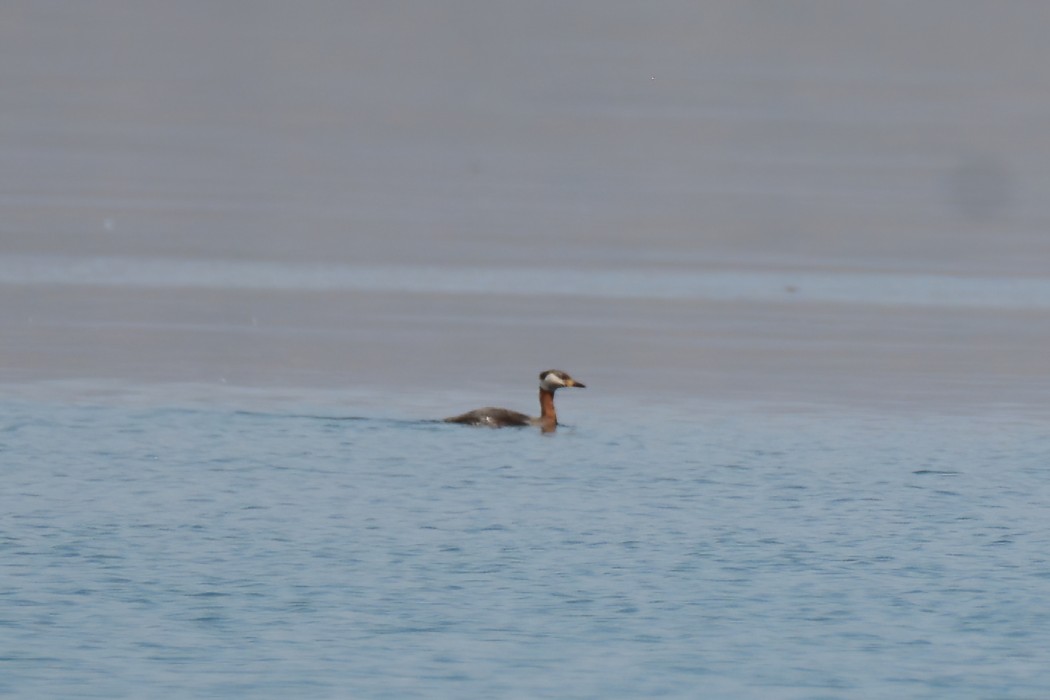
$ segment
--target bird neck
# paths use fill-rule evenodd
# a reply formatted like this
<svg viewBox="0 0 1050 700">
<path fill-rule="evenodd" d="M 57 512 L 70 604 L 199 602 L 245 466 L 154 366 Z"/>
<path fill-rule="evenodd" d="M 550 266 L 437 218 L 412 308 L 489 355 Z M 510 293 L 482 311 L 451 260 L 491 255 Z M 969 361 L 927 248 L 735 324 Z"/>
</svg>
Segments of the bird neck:
<svg viewBox="0 0 1050 700">
<path fill-rule="evenodd" d="M 554 392 L 540 387 L 539 394 L 539 398 L 541 410 L 540 421 L 544 430 L 553 430 L 557 425 L 557 417 L 554 404 Z"/>
</svg>

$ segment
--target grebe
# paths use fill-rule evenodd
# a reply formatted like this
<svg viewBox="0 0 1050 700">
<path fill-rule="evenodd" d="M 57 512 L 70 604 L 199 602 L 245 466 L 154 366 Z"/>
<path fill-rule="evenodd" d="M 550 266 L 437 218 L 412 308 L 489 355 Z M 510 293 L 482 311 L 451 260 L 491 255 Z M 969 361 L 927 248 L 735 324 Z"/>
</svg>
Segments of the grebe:
<svg viewBox="0 0 1050 700">
<path fill-rule="evenodd" d="M 575 380 L 565 372 L 558 370 L 548 370 L 540 373 L 539 396 L 541 415 L 537 417 L 531 417 L 525 414 L 502 408 L 488 407 L 477 409 L 461 415 L 446 418 L 445 422 L 497 428 L 502 427 L 539 426 L 543 432 L 554 432 L 558 424 L 554 403 L 554 394 L 557 389 L 564 387 L 586 388 L 584 384 Z"/>
</svg>

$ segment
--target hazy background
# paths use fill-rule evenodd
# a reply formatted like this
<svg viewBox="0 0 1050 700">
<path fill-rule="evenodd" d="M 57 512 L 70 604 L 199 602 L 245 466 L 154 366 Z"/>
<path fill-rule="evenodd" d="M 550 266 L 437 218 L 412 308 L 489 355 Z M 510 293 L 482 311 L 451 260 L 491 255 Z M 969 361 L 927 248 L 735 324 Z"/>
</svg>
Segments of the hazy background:
<svg viewBox="0 0 1050 700">
<path fill-rule="evenodd" d="M 0 695 L 195 698 L 538 698 L 740 697 L 1050 698 L 1050 530 L 1047 518 L 1050 396 L 1050 3 L 1013 1 L 482 1 L 368 2 L 1 0 L 0 30 Z M 537 373 L 550 367 L 570 371 L 587 390 L 558 392 L 558 433 L 477 430 L 427 421 L 489 404 L 535 412 Z"/>
<path fill-rule="evenodd" d="M 128 386 L 176 383 L 390 392 L 392 401 L 445 403 L 449 390 L 523 391 L 544 367 L 564 368 L 603 392 L 761 400 L 917 401 L 1042 405 L 1047 388 L 1050 143 L 1050 6 L 1035 2 L 476 2 L 4 2 L 0 17 L 0 379 L 23 388 L 55 380 L 114 382 Z"/>
</svg>

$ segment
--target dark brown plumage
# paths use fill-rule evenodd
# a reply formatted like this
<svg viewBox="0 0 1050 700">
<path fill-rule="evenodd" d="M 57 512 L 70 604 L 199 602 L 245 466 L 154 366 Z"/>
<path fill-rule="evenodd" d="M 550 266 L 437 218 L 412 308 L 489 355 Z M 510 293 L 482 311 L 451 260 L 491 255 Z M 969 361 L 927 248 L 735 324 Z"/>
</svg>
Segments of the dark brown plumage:
<svg viewBox="0 0 1050 700">
<path fill-rule="evenodd" d="M 488 407 L 478 409 L 456 416 L 446 418 L 445 422 L 497 428 L 504 427 L 520 427 L 538 425 L 545 432 L 553 432 L 558 425 L 556 412 L 554 406 L 554 392 L 559 388 L 566 387 L 585 388 L 585 385 L 575 380 L 565 372 L 558 370 L 547 370 L 539 374 L 540 382 L 539 397 L 542 414 L 538 417 L 531 417 L 522 413 L 502 408 Z"/>
</svg>

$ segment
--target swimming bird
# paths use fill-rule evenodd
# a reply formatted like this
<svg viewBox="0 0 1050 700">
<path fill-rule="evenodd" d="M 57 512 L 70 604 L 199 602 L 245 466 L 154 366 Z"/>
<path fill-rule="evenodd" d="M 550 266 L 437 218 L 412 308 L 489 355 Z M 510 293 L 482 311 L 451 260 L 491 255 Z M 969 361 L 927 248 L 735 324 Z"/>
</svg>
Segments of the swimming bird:
<svg viewBox="0 0 1050 700">
<path fill-rule="evenodd" d="M 557 389 L 565 387 L 585 388 L 584 384 L 575 380 L 563 370 L 547 370 L 539 374 L 539 397 L 541 412 L 540 417 L 531 417 L 525 414 L 503 408 L 487 407 L 444 419 L 446 422 L 478 426 L 486 426 L 495 428 L 506 427 L 539 426 L 543 432 L 554 432 L 558 424 L 554 403 L 554 394 Z"/>
</svg>

